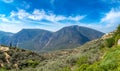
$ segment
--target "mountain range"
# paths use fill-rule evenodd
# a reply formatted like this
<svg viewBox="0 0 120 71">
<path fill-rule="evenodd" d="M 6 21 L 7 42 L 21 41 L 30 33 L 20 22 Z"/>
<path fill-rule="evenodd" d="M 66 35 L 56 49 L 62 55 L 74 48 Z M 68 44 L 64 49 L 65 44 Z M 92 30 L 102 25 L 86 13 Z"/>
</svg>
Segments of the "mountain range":
<svg viewBox="0 0 120 71">
<path fill-rule="evenodd" d="M 74 25 L 75 26 L 71 26 L 65 27 L 55 32 L 47 31 L 48 30 L 36 29 L 24 29 L 18 32 L 19 33 L 11 34 L 13 33 L 0 32 L 1 36 L 0 37 L 1 44 L 10 45 L 11 43 L 13 47 L 14 46 L 26 49 L 33 50 L 38 50 L 36 51 L 45 50 L 56 50 L 63 49 L 74 48 L 80 46 L 89 41 L 93 40 L 97 38 L 99 38 L 103 35 L 105 34 L 101 32 L 96 30 L 85 27 Z"/>
<path fill-rule="evenodd" d="M 120 71 L 120 67 L 119 63 L 120 59 L 120 46 L 118 42 L 119 42 L 120 36 L 120 25 L 116 30 L 110 33 L 103 35 L 101 38 L 90 41 L 81 46 L 71 49 L 66 49 L 60 50 L 44 53 L 36 53 L 32 51 L 28 50 L 26 50 L 14 47 L 9 47 L 1 45 L 0 48 L 0 71 Z M 52 36 L 50 37 L 53 37 L 53 33 Z M 72 27 L 73 29 L 73 26 Z"/>
</svg>

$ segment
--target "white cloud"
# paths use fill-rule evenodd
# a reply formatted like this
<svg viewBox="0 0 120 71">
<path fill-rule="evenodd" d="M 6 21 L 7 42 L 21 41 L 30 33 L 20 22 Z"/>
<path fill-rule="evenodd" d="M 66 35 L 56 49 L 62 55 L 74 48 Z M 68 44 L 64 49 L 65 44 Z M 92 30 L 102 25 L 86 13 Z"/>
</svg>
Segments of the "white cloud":
<svg viewBox="0 0 120 71">
<path fill-rule="evenodd" d="M 105 25 L 102 26 L 104 27 L 105 26 L 107 32 L 109 32 L 115 30 L 115 29 L 118 25 L 119 23 L 120 25 L 120 9 L 111 9 L 108 13 L 107 12 L 103 18 L 102 18 L 100 23 Z"/>
<path fill-rule="evenodd" d="M 56 15 L 52 13 L 48 12 L 50 13 L 48 13 L 43 10 L 41 10 L 35 9 L 32 14 L 29 13 L 24 10 L 21 9 L 17 12 L 12 11 L 11 13 L 11 17 L 18 17 L 20 19 L 27 18 L 25 19 L 38 20 L 36 21 L 47 20 L 53 22 L 57 22 L 63 20 L 68 20 L 79 21 L 85 17 L 83 16 L 73 16 L 75 17 L 70 16 L 68 17 L 60 15 Z"/>
<path fill-rule="evenodd" d="M 4 23 L 0 23 L 0 30 L 7 32 L 11 32 L 15 33 L 21 30 L 21 26 L 17 24 L 10 24 Z"/>
<path fill-rule="evenodd" d="M 105 15 L 106 16 L 102 18 L 101 21 L 102 22 L 106 22 L 111 24 L 114 23 L 115 24 L 116 23 L 120 23 L 120 10 L 118 11 L 117 11 L 114 9 L 113 9 Z"/>
<path fill-rule="evenodd" d="M 0 21 L 5 22 L 9 22 L 9 20 L 7 18 L 6 19 L 4 14 L 0 14 Z"/>
<path fill-rule="evenodd" d="M 14 2 L 14 0 L 1 0 L 6 3 L 10 3 Z"/>
<path fill-rule="evenodd" d="M 79 16 L 71 17 L 72 16 L 68 17 L 68 21 L 69 20 L 79 21 L 85 17 L 86 16 Z"/>
<path fill-rule="evenodd" d="M 10 16 L 11 18 L 14 17 L 18 17 L 19 19 L 23 19 L 29 16 L 29 12 L 28 14 L 25 10 L 20 9 L 18 12 L 12 11 Z"/>
</svg>

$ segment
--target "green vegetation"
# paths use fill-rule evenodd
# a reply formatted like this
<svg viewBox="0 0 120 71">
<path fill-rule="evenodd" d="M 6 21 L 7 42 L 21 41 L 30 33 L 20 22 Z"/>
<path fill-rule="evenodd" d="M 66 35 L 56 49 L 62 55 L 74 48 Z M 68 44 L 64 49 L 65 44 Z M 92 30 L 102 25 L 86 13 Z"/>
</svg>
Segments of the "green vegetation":
<svg viewBox="0 0 120 71">
<path fill-rule="evenodd" d="M 34 68 L 39 64 L 39 61 L 35 60 L 27 60 L 26 64 L 28 64 L 26 65 Z"/>
<path fill-rule="evenodd" d="M 109 47 L 112 47 L 113 45 L 117 45 L 118 39 L 120 39 L 120 24 L 117 28 L 117 29 L 112 36 L 113 37 L 111 37 L 107 39 L 105 40 L 107 40 L 107 44 L 105 44 Z"/>
<path fill-rule="evenodd" d="M 4 68 L 0 68 L 0 71 L 8 71 Z"/>
<path fill-rule="evenodd" d="M 114 33 L 112 37 L 106 39 L 107 43 L 105 44 L 104 48 L 102 48 L 102 50 L 106 49 L 105 45 L 106 47 L 107 44 L 107 47 L 111 47 L 112 48 L 107 49 L 109 48 L 107 48 L 106 52 L 104 52 L 104 54 L 101 59 L 101 60 L 98 61 L 91 64 L 90 64 L 87 62 L 87 63 L 83 63 L 81 64 L 83 65 L 78 66 L 77 70 L 75 71 L 120 71 L 120 46 L 117 46 L 118 39 L 120 39 L 120 24 L 117 29 Z M 82 60 L 78 61 L 81 63 L 81 61 L 83 61 L 84 62 L 84 60 L 86 61 L 85 62 L 88 61 L 85 59 L 84 58 L 83 56 L 82 58 L 83 60 Z M 78 63 L 77 65 L 79 65 Z"/>
<path fill-rule="evenodd" d="M 83 63 L 84 64 L 88 63 L 88 57 L 87 56 L 84 56 L 80 57 L 77 61 L 77 63 L 80 67 Z"/>
<path fill-rule="evenodd" d="M 107 47 L 112 47 L 113 46 L 115 42 L 113 37 L 106 39 L 107 43 L 106 44 Z"/>
<path fill-rule="evenodd" d="M 28 67 L 35 68 L 40 62 L 44 60 L 44 57 L 42 55 L 38 55 L 37 53 L 30 51 L 22 49 L 11 47 L 9 51 L 6 52 L 0 51 L 0 64 L 2 64 L 4 65 L 0 67 L 0 71 L 8 70 L 12 70 L 17 68 L 20 69 L 27 68 Z M 6 53 L 11 57 L 8 59 L 10 63 L 7 62 L 5 54 Z"/>
<path fill-rule="evenodd" d="M 120 47 L 116 46 L 117 47 L 114 47 L 108 50 L 108 51 L 105 56 L 104 56 L 102 60 L 99 61 L 92 64 L 84 64 L 80 66 L 77 70 L 78 71 L 119 71 L 120 69 L 120 61 L 119 63 L 120 59 Z"/>
</svg>

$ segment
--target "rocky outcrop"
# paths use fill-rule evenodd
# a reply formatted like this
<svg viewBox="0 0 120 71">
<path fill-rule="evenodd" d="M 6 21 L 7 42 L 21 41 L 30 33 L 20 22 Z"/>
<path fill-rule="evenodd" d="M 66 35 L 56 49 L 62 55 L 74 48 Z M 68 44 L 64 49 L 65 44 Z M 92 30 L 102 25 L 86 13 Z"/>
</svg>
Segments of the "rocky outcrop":
<svg viewBox="0 0 120 71">
<path fill-rule="evenodd" d="M 0 47 L 0 51 L 5 52 L 9 51 L 9 48 L 7 47 Z"/>
<path fill-rule="evenodd" d="M 9 58 L 10 60 L 10 56 L 7 52 L 10 50 L 9 47 L 0 47 L 0 51 L 3 52 L 4 56 L 5 54 L 5 59 L 7 63 L 10 63 Z M 1 62 L 0 66 L 3 67 L 4 66 Z"/>
<path fill-rule="evenodd" d="M 10 55 L 6 52 L 4 52 L 5 58 L 7 63 L 10 63 L 9 58 L 10 60 Z"/>
<path fill-rule="evenodd" d="M 113 36 L 114 32 L 110 32 L 112 33 L 107 33 L 104 35 L 103 35 L 101 39 L 105 39 L 110 38 Z"/>
</svg>

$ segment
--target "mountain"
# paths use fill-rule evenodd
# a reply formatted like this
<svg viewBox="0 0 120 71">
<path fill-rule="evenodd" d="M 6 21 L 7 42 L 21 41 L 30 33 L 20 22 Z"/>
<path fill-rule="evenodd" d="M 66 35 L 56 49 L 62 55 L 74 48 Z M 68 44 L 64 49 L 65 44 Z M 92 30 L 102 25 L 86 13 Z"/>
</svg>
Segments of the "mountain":
<svg viewBox="0 0 120 71">
<path fill-rule="evenodd" d="M 41 29 L 24 29 L 19 32 L 13 35 L 9 40 L 10 42 L 9 43 L 12 43 L 13 46 L 18 46 L 24 48 L 27 47 L 27 49 L 34 49 L 33 45 L 34 46 L 34 44 L 36 44 L 37 42 L 41 42 L 39 41 L 40 39 L 44 39 L 45 40 L 45 39 L 48 39 L 45 37 L 50 34 L 49 33 L 51 33 L 51 32 L 45 30 L 41 30 Z M 33 40 L 37 38 L 37 40 Z M 41 44 L 37 44 L 36 46 Z M 46 34 L 46 36 L 43 35 Z M 43 41 L 44 44 L 44 41 L 42 40 L 41 41 Z M 38 40 L 38 41 L 37 40 Z M 37 41 L 37 42 L 36 41 Z M 32 47 L 32 48 L 31 48 Z"/>
<path fill-rule="evenodd" d="M 47 50 L 54 49 L 52 50 L 57 49 L 61 49 L 72 48 L 77 47 L 84 44 L 85 43 L 89 41 L 93 40 L 97 38 L 100 38 L 104 33 L 98 31 L 85 27 L 83 27 L 75 25 L 76 26 L 73 26 L 65 27 L 58 31 L 54 33 L 52 37 L 51 37 L 49 41 L 44 48 L 45 49 L 49 49 Z"/>
<path fill-rule="evenodd" d="M 36 36 L 33 36 L 35 37 L 31 40 L 25 42 L 20 45 L 19 46 L 26 49 L 35 50 L 40 50 L 47 44 L 50 39 L 50 37 L 51 37 L 53 33 L 48 31 L 42 30 L 40 31 L 42 32 L 38 32 L 40 33 Z"/>
<path fill-rule="evenodd" d="M 14 35 L 13 33 L 0 31 L 0 44 L 8 44 L 6 43 L 10 37 Z"/>
<path fill-rule="evenodd" d="M 80 46 L 89 41 L 93 40 L 97 38 L 100 38 L 104 33 L 98 31 L 85 27 L 74 25 L 75 26 L 71 26 L 65 27 L 59 30 L 60 31 L 52 32 L 48 31 L 39 29 L 24 29 L 10 37 L 8 41 L 7 40 L 7 44 L 13 43 L 11 44 L 14 46 L 20 47 L 22 48 L 31 50 L 35 50 L 39 51 L 44 50 L 42 51 L 46 50 L 44 51 L 53 50 L 65 49 L 74 48 Z"/>
</svg>

